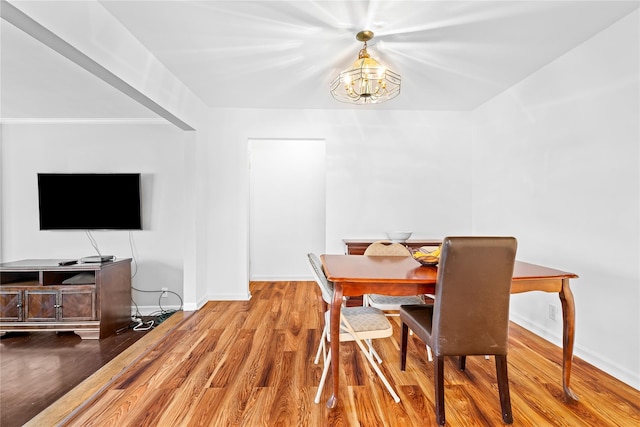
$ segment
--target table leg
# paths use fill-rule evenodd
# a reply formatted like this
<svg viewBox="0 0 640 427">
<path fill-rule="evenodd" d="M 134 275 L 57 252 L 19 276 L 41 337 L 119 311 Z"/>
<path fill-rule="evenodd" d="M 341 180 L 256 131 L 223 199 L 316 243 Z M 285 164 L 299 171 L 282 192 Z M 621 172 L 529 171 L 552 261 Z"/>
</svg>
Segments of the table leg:
<svg viewBox="0 0 640 427">
<path fill-rule="evenodd" d="M 331 396 L 327 402 L 327 408 L 335 408 L 337 405 L 337 399 L 339 387 L 339 370 L 340 358 L 339 351 L 340 343 L 339 339 L 340 331 L 340 316 L 343 297 L 343 292 L 342 287 L 338 283 L 334 283 L 334 293 L 331 305 L 330 318 L 330 342 L 332 377 L 333 388 Z"/>
<path fill-rule="evenodd" d="M 562 288 L 559 294 L 562 306 L 563 314 L 563 386 L 565 397 L 568 401 L 578 401 L 579 399 L 575 393 L 570 389 L 570 379 L 572 364 L 574 340 L 575 336 L 575 307 L 573 295 L 569 285 L 569 279 L 563 279 Z"/>
</svg>

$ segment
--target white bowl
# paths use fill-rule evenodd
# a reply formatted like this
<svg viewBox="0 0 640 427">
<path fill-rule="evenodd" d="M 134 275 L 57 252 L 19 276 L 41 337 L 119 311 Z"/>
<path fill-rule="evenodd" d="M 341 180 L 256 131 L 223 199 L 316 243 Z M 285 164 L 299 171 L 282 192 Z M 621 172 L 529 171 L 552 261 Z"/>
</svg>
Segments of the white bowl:
<svg viewBox="0 0 640 427">
<path fill-rule="evenodd" d="M 395 231 L 391 232 L 386 232 L 387 238 L 393 242 L 400 243 L 404 243 L 411 236 L 412 232 L 398 231 Z"/>
</svg>

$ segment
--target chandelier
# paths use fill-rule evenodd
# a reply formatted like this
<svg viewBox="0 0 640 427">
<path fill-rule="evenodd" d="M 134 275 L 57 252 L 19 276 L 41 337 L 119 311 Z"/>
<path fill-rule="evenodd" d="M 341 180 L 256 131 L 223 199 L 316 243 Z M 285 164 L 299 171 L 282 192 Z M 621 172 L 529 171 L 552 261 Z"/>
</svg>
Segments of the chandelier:
<svg viewBox="0 0 640 427">
<path fill-rule="evenodd" d="M 367 42 L 373 38 L 374 32 L 366 30 L 358 33 L 355 38 L 365 44 L 358 54 L 358 59 L 352 64 L 351 68 L 340 73 L 331 83 L 331 93 L 334 98 L 342 102 L 356 104 L 372 104 L 381 103 L 396 97 L 400 92 L 401 77 L 372 58 L 367 51 Z"/>
</svg>

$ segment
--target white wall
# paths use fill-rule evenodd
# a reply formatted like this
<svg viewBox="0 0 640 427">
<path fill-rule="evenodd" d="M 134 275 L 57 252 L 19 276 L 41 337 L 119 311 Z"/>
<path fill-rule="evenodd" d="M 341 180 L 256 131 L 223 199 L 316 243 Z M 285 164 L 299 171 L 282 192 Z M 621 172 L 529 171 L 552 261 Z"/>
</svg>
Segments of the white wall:
<svg viewBox="0 0 640 427">
<path fill-rule="evenodd" d="M 183 295 L 183 254 L 186 217 L 185 212 L 184 143 L 190 135 L 170 125 L 28 124 L 2 124 L 2 157 L 2 262 L 28 258 L 66 258 L 75 259 L 96 253 L 84 231 L 39 231 L 38 215 L 37 172 L 99 172 L 138 172 L 142 174 L 143 231 L 132 231 L 134 245 L 132 254 L 128 231 L 92 231 L 102 253 L 124 258 L 137 257 L 137 273 L 133 280 L 133 287 L 148 291 L 159 290 L 162 286 Z M 132 296 L 143 310 L 157 310 L 158 294 L 150 294 L 133 291 Z M 180 304 L 179 299 L 171 297 L 162 302 L 166 307 Z M 96 197 L 100 197 L 100 189 L 96 189 Z"/>
<path fill-rule="evenodd" d="M 209 242 L 209 299 L 235 299 L 248 297 L 248 205 L 249 173 L 246 143 L 250 138 L 283 139 L 322 139 L 326 141 L 326 251 L 332 253 L 344 252 L 342 239 L 357 237 L 384 237 L 384 231 L 401 228 L 414 231 L 417 236 L 441 236 L 447 233 L 469 233 L 471 229 L 471 151 L 470 112 L 420 112 L 295 110 L 211 109 L 211 144 L 209 148 Z"/>
<path fill-rule="evenodd" d="M 636 11 L 473 112 L 474 133 L 473 156 L 473 231 L 479 234 L 512 234 L 519 238 L 518 255 L 520 259 L 577 273 L 581 278 L 571 281 L 576 303 L 576 339 L 575 354 L 640 389 L 640 223 L 639 143 L 640 139 L 639 60 L 639 15 Z M 548 320 L 549 304 L 560 306 L 557 295 L 528 293 L 512 297 L 512 319 L 558 344 L 561 344 L 561 323 Z"/>
</svg>

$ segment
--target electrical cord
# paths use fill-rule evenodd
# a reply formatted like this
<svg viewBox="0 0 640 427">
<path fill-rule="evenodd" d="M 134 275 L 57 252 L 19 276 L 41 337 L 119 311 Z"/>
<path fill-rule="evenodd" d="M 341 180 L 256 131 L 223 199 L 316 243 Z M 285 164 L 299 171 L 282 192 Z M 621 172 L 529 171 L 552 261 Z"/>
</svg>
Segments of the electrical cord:
<svg viewBox="0 0 640 427">
<path fill-rule="evenodd" d="M 103 256 L 102 255 L 99 249 L 97 242 L 92 234 L 91 234 L 90 230 L 86 230 L 86 234 L 91 244 L 98 254 L 99 256 Z"/>
<path fill-rule="evenodd" d="M 173 291 L 169 290 L 147 290 L 139 289 L 133 286 L 132 285 L 132 289 L 138 292 L 145 293 L 159 293 L 160 295 L 158 298 L 158 304 L 159 308 L 163 311 L 168 311 L 163 308 L 162 305 L 161 300 L 163 292 L 164 293 L 172 294 L 176 296 L 179 300 L 180 301 L 180 305 L 178 309 L 173 311 L 175 311 L 182 310 L 183 306 L 183 301 L 180 295 L 177 293 Z M 137 304 L 133 303 L 136 305 L 136 310 L 137 308 Z"/>
<path fill-rule="evenodd" d="M 156 317 L 156 325 L 161 323 L 173 314 L 183 309 L 183 301 L 181 297 L 178 293 L 168 290 L 167 291 L 157 290 L 144 290 L 133 287 L 131 288 L 137 292 L 148 293 L 159 293 L 160 295 L 158 298 L 158 305 L 160 309 L 151 313 L 146 316 L 149 317 Z M 163 307 L 161 301 L 162 293 L 166 293 L 164 292 L 173 294 L 177 296 L 180 301 L 180 307 L 177 309 L 167 309 Z M 136 308 L 136 317 L 138 318 L 142 317 L 140 314 L 138 306 L 132 298 L 132 301 Z M 141 329 L 136 329 L 134 326 L 134 330 L 143 330 Z M 151 327 L 155 327 L 153 324 Z"/>
<path fill-rule="evenodd" d="M 183 306 L 183 300 L 181 296 L 177 293 L 169 290 L 165 291 L 161 290 L 143 290 L 132 286 L 132 289 L 138 292 L 145 293 L 160 293 L 158 300 L 158 305 L 162 312 L 167 312 L 162 306 L 161 300 L 163 292 L 174 294 L 178 298 L 180 302 L 180 306 L 178 310 L 182 310 Z M 131 230 L 129 232 L 129 242 L 131 255 L 133 262 L 134 269 L 131 277 L 132 281 L 135 277 L 138 271 L 138 264 L 136 254 L 135 242 L 133 238 L 133 234 Z M 139 313 L 138 305 L 131 298 L 133 302 L 136 307 L 136 312 Z"/>
<path fill-rule="evenodd" d="M 132 295 L 131 301 L 135 309 L 135 316 L 132 316 L 132 322 L 129 326 L 135 331 L 146 331 L 155 327 L 155 325 L 162 322 L 176 312 L 183 309 L 183 300 L 180 294 L 169 290 L 151 290 L 151 291 L 139 289 L 132 285 L 132 290 L 143 293 L 159 293 L 158 302 L 159 311 L 153 312 L 148 317 L 156 317 L 156 320 L 143 321 L 138 305 Z M 128 238 L 133 267 L 131 277 L 132 283 L 138 272 L 138 263 L 136 253 L 136 249 L 132 231 L 129 230 Z M 162 305 L 161 299 L 163 293 L 170 293 L 176 296 L 180 302 L 180 307 L 177 309 L 165 309 Z M 91 244 L 100 257 L 101 253 L 96 240 L 89 230 L 86 230 L 86 234 Z"/>
<path fill-rule="evenodd" d="M 131 255 L 133 262 L 133 267 L 132 279 L 135 277 L 138 271 L 138 265 L 137 261 L 135 243 L 133 238 L 133 234 L 131 230 L 129 230 L 129 243 Z"/>
<path fill-rule="evenodd" d="M 131 328 L 135 331 L 147 331 L 154 328 L 154 320 L 150 320 L 145 322 L 141 319 L 139 318 L 133 318 L 132 320 L 137 323 L 136 325 Z"/>
</svg>

